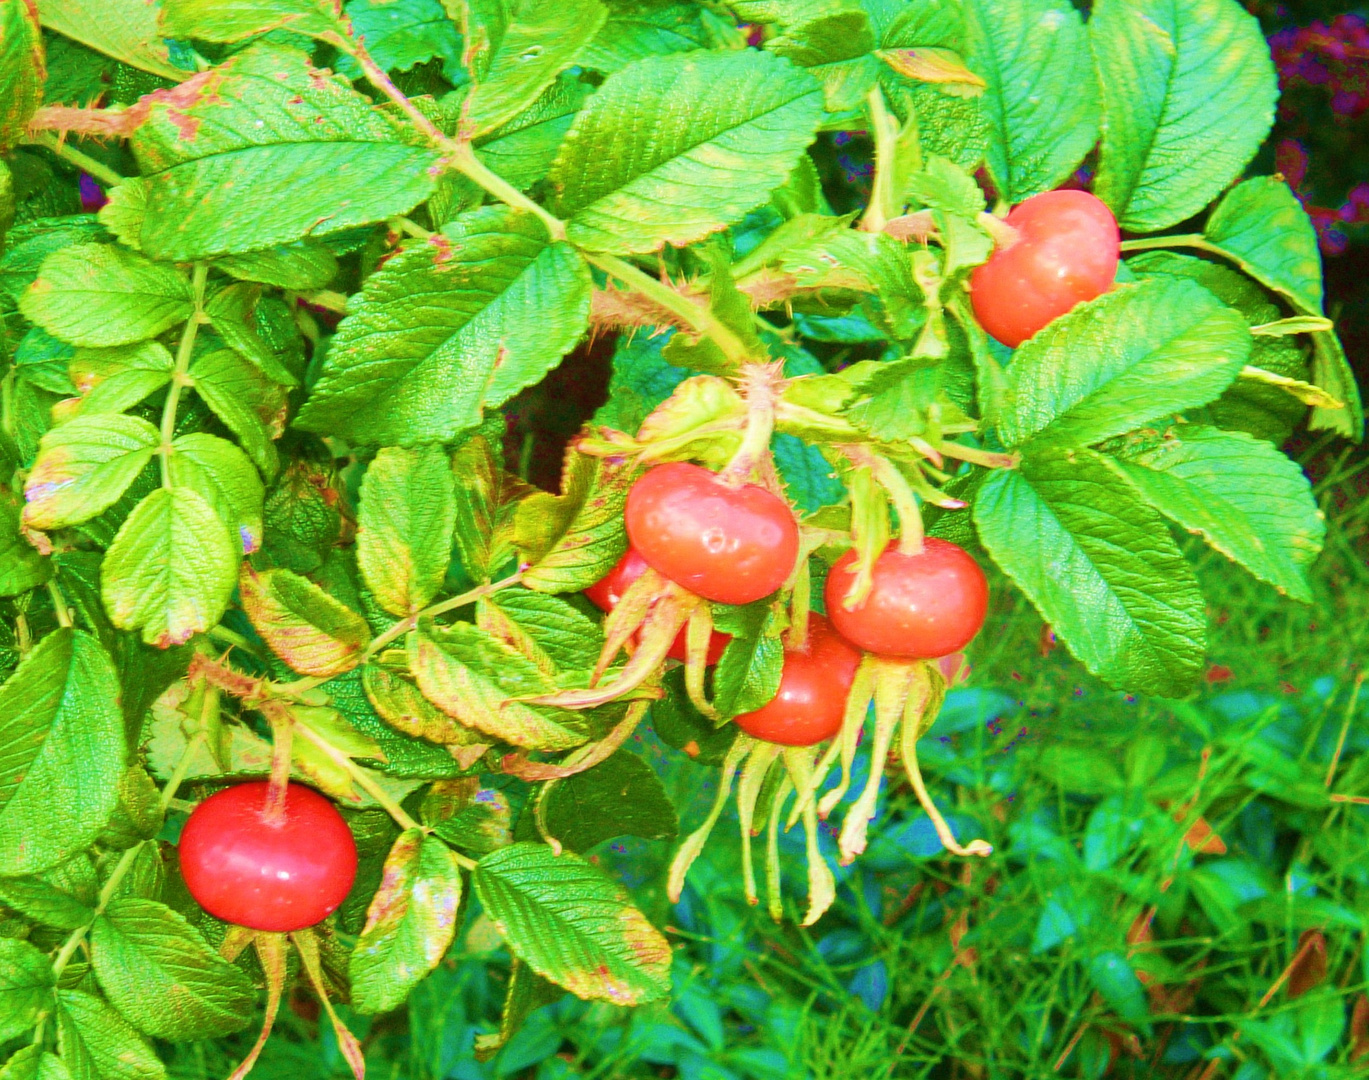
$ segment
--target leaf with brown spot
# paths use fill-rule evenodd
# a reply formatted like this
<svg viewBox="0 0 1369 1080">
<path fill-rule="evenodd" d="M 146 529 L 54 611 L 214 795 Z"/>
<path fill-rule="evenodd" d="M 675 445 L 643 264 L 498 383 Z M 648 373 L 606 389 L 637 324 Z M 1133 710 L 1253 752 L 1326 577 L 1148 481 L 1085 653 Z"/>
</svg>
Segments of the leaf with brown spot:
<svg viewBox="0 0 1369 1080">
<path fill-rule="evenodd" d="M 412 679 L 381 666 L 371 664 L 362 669 L 362 684 L 370 704 L 387 724 L 406 734 L 450 747 L 461 747 L 482 752 L 491 744 L 483 734 L 458 722 L 427 699 Z"/>
<path fill-rule="evenodd" d="M 512 843 L 509 803 L 504 794 L 495 789 L 482 787 L 478 777 L 465 777 L 457 779 L 434 782 L 423 800 L 420 815 L 424 823 L 445 840 L 458 848 L 483 854 Z"/>
<path fill-rule="evenodd" d="M 245 563 L 238 582 L 243 606 L 254 626 L 275 653 L 295 670 L 306 675 L 331 677 L 352 669 L 359 663 L 370 640 L 369 629 L 364 619 L 309 580 L 285 569 L 273 569 L 259 574 Z"/>
<path fill-rule="evenodd" d="M 1298 949 L 1288 977 L 1287 987 L 1289 999 L 1300 997 L 1325 982 L 1327 974 L 1327 944 L 1323 931 L 1309 928 L 1300 935 Z"/>
<path fill-rule="evenodd" d="M 383 448 L 369 466 L 362 481 L 357 540 L 357 561 L 362 574 L 378 603 L 392 615 L 407 616 L 428 605 L 441 589 L 450 560 L 457 505 L 452 471 L 445 451 L 437 444 L 408 449 L 393 447 Z"/>
</svg>

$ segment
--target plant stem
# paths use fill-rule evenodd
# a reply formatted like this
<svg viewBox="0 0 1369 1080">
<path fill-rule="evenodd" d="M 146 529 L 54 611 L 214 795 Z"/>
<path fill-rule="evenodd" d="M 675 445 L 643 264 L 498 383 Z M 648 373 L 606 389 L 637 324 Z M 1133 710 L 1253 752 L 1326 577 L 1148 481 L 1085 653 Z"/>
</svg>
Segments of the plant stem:
<svg viewBox="0 0 1369 1080">
<path fill-rule="evenodd" d="M 192 281 L 194 310 L 183 328 L 176 356 L 175 367 L 163 411 L 160 434 L 161 477 L 163 487 L 171 487 L 169 472 L 169 462 L 180 396 L 183 388 L 189 381 L 188 372 L 201 319 L 203 315 L 203 303 L 209 265 L 205 262 L 196 262 L 194 266 Z"/>
<path fill-rule="evenodd" d="M 1212 251 L 1212 247 L 1201 234 L 1179 234 L 1176 235 L 1153 237 L 1123 241 L 1119 247 L 1123 252 L 1140 251 L 1170 247 L 1193 247 Z"/>
<path fill-rule="evenodd" d="M 416 627 L 421 618 L 433 617 L 458 608 L 517 583 L 521 580 L 521 570 L 497 582 L 482 585 L 457 596 L 430 606 L 398 622 L 372 641 L 365 652 L 362 662 L 366 662 L 394 641 Z"/>
<path fill-rule="evenodd" d="M 55 579 L 50 578 L 47 584 L 47 590 L 52 601 L 58 622 L 61 627 L 71 628 L 73 624 L 68 606 L 58 584 Z"/>
<path fill-rule="evenodd" d="M 126 179 L 108 166 L 70 145 L 53 132 L 39 131 L 26 140 L 30 144 L 40 146 L 81 169 L 109 187 L 116 187 Z"/>
<path fill-rule="evenodd" d="M 449 150 L 449 162 L 455 168 L 489 193 L 508 205 L 534 214 L 543 222 L 554 240 L 564 240 L 566 236 L 566 223 L 552 214 L 488 168 L 478 160 L 470 142 L 453 142 Z"/>
<path fill-rule="evenodd" d="M 887 107 L 882 89 L 877 84 L 866 97 L 875 143 L 875 169 L 869 203 L 860 224 L 862 230 L 879 233 L 890 218 L 897 216 L 899 208 L 894 205 L 897 196 L 893 189 L 894 168 L 897 151 L 898 127 Z"/>
</svg>

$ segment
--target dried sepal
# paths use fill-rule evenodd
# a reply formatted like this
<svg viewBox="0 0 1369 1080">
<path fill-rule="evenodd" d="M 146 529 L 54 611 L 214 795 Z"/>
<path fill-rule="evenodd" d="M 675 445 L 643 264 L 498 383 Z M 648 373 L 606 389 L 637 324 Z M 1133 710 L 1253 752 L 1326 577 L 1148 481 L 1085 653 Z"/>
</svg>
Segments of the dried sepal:
<svg viewBox="0 0 1369 1080">
<path fill-rule="evenodd" d="M 874 684 L 875 726 L 869 761 L 869 772 L 865 788 L 845 815 L 838 841 L 842 865 L 849 865 L 865 848 L 868 825 L 875 814 L 884 769 L 911 685 L 922 670 L 921 664 L 878 658 L 870 658 Z"/>
<path fill-rule="evenodd" d="M 243 1080 L 255 1065 L 271 1033 L 282 999 L 287 970 L 285 934 L 246 930 L 240 927 L 233 927 L 228 937 L 234 937 L 239 950 L 250 942 L 254 947 L 262 969 L 266 977 L 267 999 L 262 1028 L 256 1041 L 246 1057 L 230 1075 L 229 1080 Z M 233 931 L 244 931 L 244 934 L 235 935 Z"/>
<path fill-rule="evenodd" d="M 705 678 L 707 666 L 707 657 L 713 634 L 713 624 L 710 604 L 700 603 L 691 614 L 686 625 L 685 687 L 690 701 L 700 713 L 717 723 L 723 722 L 723 718 L 708 699 L 705 690 Z"/>
<path fill-rule="evenodd" d="M 306 974 L 332 1024 L 340 1052 L 349 1065 L 356 1080 L 364 1080 L 365 1072 L 364 1054 L 359 1041 L 339 1017 L 329 997 L 323 975 L 318 938 L 312 928 L 301 931 L 293 932 L 288 935 L 299 953 Z"/>
<path fill-rule="evenodd" d="M 730 795 L 734 778 L 743 760 L 749 755 L 756 741 L 747 736 L 738 734 L 724 761 L 714 802 L 704 822 L 682 842 L 672 861 L 667 880 L 667 893 L 672 902 L 678 902 L 687 873 L 705 845 Z"/>
<path fill-rule="evenodd" d="M 755 811 L 768 775 L 781 750 L 776 744 L 758 740 L 741 770 L 737 788 L 737 807 L 740 830 L 745 894 L 749 904 L 755 905 L 758 901 L 752 860 L 751 841 L 755 833 L 754 827 Z"/>
</svg>

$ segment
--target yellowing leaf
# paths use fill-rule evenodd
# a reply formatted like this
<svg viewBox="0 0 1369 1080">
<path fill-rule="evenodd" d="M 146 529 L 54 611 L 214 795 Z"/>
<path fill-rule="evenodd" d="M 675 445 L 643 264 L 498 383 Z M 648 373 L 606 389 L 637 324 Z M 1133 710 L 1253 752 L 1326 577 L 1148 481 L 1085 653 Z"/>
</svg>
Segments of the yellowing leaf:
<svg viewBox="0 0 1369 1080">
<path fill-rule="evenodd" d="M 352 669 L 360 662 L 370 638 L 369 629 L 364 619 L 309 580 L 281 567 L 259 574 L 245 563 L 238 582 L 244 609 L 258 631 L 277 655 L 295 670 L 305 675 L 331 677 Z"/>
</svg>

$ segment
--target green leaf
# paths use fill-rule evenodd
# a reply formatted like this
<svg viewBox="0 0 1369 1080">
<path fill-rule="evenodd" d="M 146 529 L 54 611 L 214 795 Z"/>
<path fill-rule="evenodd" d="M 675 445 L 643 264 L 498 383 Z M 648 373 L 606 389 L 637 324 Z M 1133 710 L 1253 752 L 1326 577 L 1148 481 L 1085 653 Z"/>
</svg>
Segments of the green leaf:
<svg viewBox="0 0 1369 1080">
<path fill-rule="evenodd" d="M 28 122 L 43 100 L 43 84 L 45 76 L 44 51 L 36 6 L 23 2 L 11 2 L 0 6 L 0 148 L 8 149 L 23 139 L 27 133 Z"/>
<path fill-rule="evenodd" d="M 265 376 L 256 366 L 231 349 L 217 349 L 198 356 L 191 364 L 190 373 L 195 391 L 230 431 L 237 436 L 247 454 L 262 473 L 269 478 L 274 475 L 278 466 L 277 452 L 273 440 L 283 424 L 286 404 L 284 390 Z"/>
<path fill-rule="evenodd" d="M 1127 1022 L 1149 1034 L 1151 1026 L 1150 1010 L 1147 1002 L 1145 990 L 1135 971 L 1123 956 L 1115 952 L 1106 952 L 1093 957 L 1088 963 L 1089 979 L 1110 1007 Z"/>
<path fill-rule="evenodd" d="M 1323 315 L 1322 262 L 1315 229 L 1305 210 L 1282 177 L 1256 177 L 1235 186 L 1225 195 L 1210 216 L 1204 230 L 1205 240 L 1266 286 L 1285 296 L 1297 310 L 1310 315 Z"/>
<path fill-rule="evenodd" d="M 1313 430 L 1330 430 L 1359 442 L 1363 437 L 1364 417 L 1356 376 L 1346 357 L 1343 347 L 1334 331 L 1313 334 L 1314 349 L 1313 376 L 1315 384 L 1346 405 L 1344 409 L 1315 408 L 1308 426 Z"/>
<path fill-rule="evenodd" d="M 994 470 L 981 486 L 974 501 L 974 519 L 980 541 L 995 560 L 1031 600 L 1045 620 L 1088 669 L 1111 685 L 1133 691 L 1176 697 L 1188 691 L 1202 669 L 1206 631 L 1205 610 L 1194 577 L 1159 514 L 1137 498 L 1134 488 L 1098 454 L 1086 449 L 1046 450 L 1026 456 L 1018 470 Z"/>
<path fill-rule="evenodd" d="M 15 494 L 0 491 L 0 596 L 17 596 L 45 583 L 51 575 L 51 564 L 20 532 L 22 509 Z"/>
<path fill-rule="evenodd" d="M 193 38 L 209 42 L 230 43 L 273 30 L 282 29 L 300 34 L 323 37 L 344 34 L 340 21 L 342 0 L 196 0 L 161 0 L 160 32 L 171 38 Z"/>
<path fill-rule="evenodd" d="M 189 281 L 172 266 L 155 263 L 134 251 L 114 244 L 82 243 L 61 248 L 46 259 L 39 274 L 20 299 L 22 314 L 54 336 L 75 345 L 110 346 L 130 344 L 151 338 L 188 318 L 194 312 Z"/>
<path fill-rule="evenodd" d="M 536 490 L 505 471 L 495 457 L 495 451 L 483 436 L 477 435 L 464 442 L 453 457 L 453 472 L 461 481 L 456 485 L 457 505 L 455 536 L 455 552 L 467 575 L 475 582 L 486 582 L 514 556 L 514 517 L 521 497 Z"/>
<path fill-rule="evenodd" d="M 103 348 L 77 348 L 69 364 L 70 377 L 81 396 L 73 412 L 78 415 L 125 412 L 171 382 L 175 362 L 166 347 L 155 341 L 144 341 L 132 345 Z"/>
<path fill-rule="evenodd" d="M 221 520 L 238 539 L 241 552 L 246 555 L 255 552 L 262 543 L 264 486 L 256 469 L 241 449 L 226 440 L 209 434 L 196 432 L 178 437 L 172 444 L 172 452 L 167 461 L 169 479 L 172 486 L 193 489 L 214 507 Z"/>
<path fill-rule="evenodd" d="M 574 63 L 578 53 L 594 38 L 608 15 L 600 0 L 467 0 L 465 7 L 466 54 L 474 85 L 463 104 L 459 129 L 463 138 L 474 138 L 489 132 L 533 103 L 560 72 Z"/>
<path fill-rule="evenodd" d="M 186 79 L 191 73 L 170 63 L 169 49 L 157 25 L 157 7 L 142 0 L 43 0 L 37 5 L 42 25 L 133 67 L 173 80 Z"/>
<path fill-rule="evenodd" d="M 631 903 L 626 890 L 585 859 L 568 851 L 556 856 L 545 844 L 519 843 L 484 856 L 473 874 L 476 895 L 513 952 L 534 971 L 583 998 L 605 1000 L 617 1005 L 634 1005 L 663 998 L 669 991 L 671 954 L 669 943 Z"/>
<path fill-rule="evenodd" d="M 506 796 L 497 789 L 482 787 L 479 778 L 473 776 L 434 784 L 425 796 L 421 805 L 421 820 L 439 836 L 456 847 L 483 854 L 511 844 L 510 809 Z"/>
<path fill-rule="evenodd" d="M 603 644 L 603 635 L 600 623 L 559 597 L 522 588 L 510 588 L 493 594 L 483 601 L 484 608 L 479 617 L 481 621 L 490 614 L 502 629 L 492 631 L 536 661 L 541 668 L 549 673 L 593 669 Z"/>
<path fill-rule="evenodd" d="M 968 0 L 964 6 L 968 66 L 988 84 L 980 104 L 990 124 L 986 160 L 990 175 L 1001 196 L 1013 204 L 1057 186 L 1072 173 L 1097 141 L 1100 117 L 1098 89 L 1083 22 L 1074 7 L 1064 0 Z"/>
<path fill-rule="evenodd" d="M 718 728 L 711 718 L 703 716 L 691 702 L 686 691 L 683 665 L 667 671 L 661 682 L 666 695 L 651 706 L 650 713 L 653 729 L 665 744 L 679 750 L 701 765 L 715 767 L 723 762 L 739 732 L 735 724 L 726 724 Z"/>
<path fill-rule="evenodd" d="M 874 54 L 876 43 L 867 13 L 857 7 L 833 9 L 787 28 L 784 34 L 771 38 L 765 45 L 767 50 L 788 59 L 814 76 L 823 85 L 827 110 L 834 113 L 859 108 L 880 75 L 881 62 Z"/>
<path fill-rule="evenodd" d="M 368 468 L 362 483 L 357 538 L 357 562 L 363 576 L 380 606 L 394 615 L 407 616 L 427 606 L 442 588 L 450 558 L 457 511 L 454 477 L 448 456 L 440 446 L 431 444 L 417 449 L 383 448 Z"/>
<path fill-rule="evenodd" d="M 136 236 L 141 249 L 154 258 L 181 261 L 256 250 L 385 219 L 405 212 L 432 194 L 437 154 L 397 119 L 376 108 L 343 78 L 312 67 L 304 52 L 264 41 L 238 53 L 151 103 L 148 119 L 136 129 L 130 141 L 144 174 L 113 189 L 111 207 L 136 198 L 147 206 Z"/>
<path fill-rule="evenodd" d="M 273 285 L 290 290 L 307 291 L 324 287 L 333 279 L 338 269 L 337 257 L 324 243 L 314 240 L 303 240 L 288 244 L 222 257 L 214 261 L 214 267 L 236 278 Z"/>
<path fill-rule="evenodd" d="M 43 218 L 30 223 L 17 225 L 8 231 L 4 253 L 0 257 L 0 292 L 17 301 L 37 276 L 45 259 L 58 249 L 79 243 L 108 241 L 108 235 L 93 215 L 76 215 L 71 217 Z"/>
<path fill-rule="evenodd" d="M 735 24 L 697 4 L 690 2 L 670 2 L 665 3 L 612 5 L 607 20 L 594 38 L 576 58 L 577 65 L 610 75 L 641 58 L 705 49 L 739 48 L 744 42 Z"/>
<path fill-rule="evenodd" d="M 409 665 L 425 697 L 464 725 L 516 746 L 550 750 L 571 748 L 586 741 L 586 736 L 561 722 L 578 720 L 576 716 L 548 708 L 528 705 L 514 699 L 554 692 L 555 685 L 531 660 L 470 623 L 455 623 L 448 627 L 421 629 L 409 639 Z"/>
<path fill-rule="evenodd" d="M 102 989 L 122 1015 L 146 1034 L 179 1041 L 222 1036 L 241 1029 L 251 1021 L 257 997 L 249 979 L 236 967 L 223 960 L 181 914 L 156 901 L 128 897 L 112 901 L 93 925 L 90 942 L 93 969 Z"/>
<path fill-rule="evenodd" d="M 352 669 L 360 663 L 370 639 L 369 627 L 364 619 L 309 580 L 282 567 L 258 574 L 244 563 L 239 581 L 242 606 L 257 630 L 276 654 L 296 671 L 306 675 L 328 678 Z"/>
<path fill-rule="evenodd" d="M 623 520 L 627 494 L 637 471 L 626 464 L 610 464 L 604 460 L 570 451 L 562 479 L 562 495 L 536 492 L 519 503 L 515 523 L 516 542 L 526 564 L 521 582 L 529 588 L 552 593 L 578 591 L 601 579 L 622 556 L 628 545 Z"/>
<path fill-rule="evenodd" d="M 404 0 L 398 4 L 390 0 L 348 0 L 344 8 L 354 36 L 363 40 L 367 50 L 380 68 L 386 71 L 407 71 L 419 64 L 434 59 L 440 60 L 442 73 L 449 82 L 458 85 L 467 79 L 462 63 L 462 37 L 457 23 L 449 17 L 439 0 Z M 361 67 L 353 58 L 344 53 L 338 57 L 337 70 L 353 80 L 363 77 Z"/>
<path fill-rule="evenodd" d="M 461 872 L 454 855 L 440 839 L 426 835 L 422 829 L 409 829 L 398 838 L 385 861 L 383 879 L 368 909 L 366 923 L 351 956 L 349 968 L 354 1006 L 365 1013 L 385 1012 L 400 1005 L 415 985 L 439 963 L 452 943 L 462 889 Z"/>
<path fill-rule="evenodd" d="M 558 149 L 576 114 L 594 88 L 578 76 L 565 74 L 550 86 L 535 103 L 489 134 L 476 142 L 481 162 L 519 189 L 525 189 L 545 178 L 556 156 Z"/>
<path fill-rule="evenodd" d="M 715 610 L 715 627 L 733 635 L 715 669 L 713 688 L 714 706 L 719 715 L 727 718 L 758 709 L 773 699 L 779 688 L 783 665 L 783 646 L 767 603 L 761 601 L 744 607 Z"/>
<path fill-rule="evenodd" d="M 569 220 L 568 239 L 591 250 L 622 254 L 655 251 L 665 243 L 684 246 L 739 219 L 787 179 L 812 137 L 823 112 L 822 90 L 810 76 L 766 52 L 697 53 L 642 59 L 610 77 L 576 118 L 549 177 L 557 192 L 557 211 Z"/>
<path fill-rule="evenodd" d="M 93 920 L 98 884 L 94 868 L 88 855 L 83 852 L 42 875 L 0 878 L 0 900 L 29 918 L 48 926 L 69 930 L 86 926 Z"/>
<path fill-rule="evenodd" d="M 1111 208 L 1124 229 L 1136 232 L 1159 231 L 1192 216 L 1237 178 L 1266 137 L 1272 123 L 1278 88 L 1273 62 L 1258 22 L 1234 0 L 1099 0 L 1090 19 L 1090 37 L 1103 94 L 1105 122 L 1095 191 Z"/>
<path fill-rule="evenodd" d="M 163 648 L 183 643 L 194 634 L 215 626 L 226 608 L 236 580 L 238 543 L 205 497 L 187 487 L 160 488 L 143 500 L 127 518 L 106 554 L 102 575 L 102 596 L 113 624 L 123 629 L 141 630 L 144 642 Z"/>
<path fill-rule="evenodd" d="M 115 503 L 152 458 L 160 441 L 160 433 L 148 422 L 132 415 L 98 415 L 78 417 L 45 434 L 40 442 L 39 455 L 26 482 L 24 522 L 34 529 L 54 529 L 88 520 Z"/>
<path fill-rule="evenodd" d="M 484 408 L 493 408 L 540 379 L 574 346 L 587 329 L 591 281 L 583 259 L 565 242 L 551 242 L 544 227 L 533 215 L 505 207 L 486 207 L 462 215 L 425 243 L 399 254 L 370 277 L 332 341 L 317 382 L 296 423 L 304 429 L 366 443 L 409 445 L 445 441 L 481 422 Z"/>
<path fill-rule="evenodd" d="M 1183 278 L 1157 278 L 1134 285 L 1121 286 L 1052 323 L 1016 351 L 1012 366 L 1018 392 L 999 422 L 1000 434 L 1009 447 L 1032 440 L 1035 445 L 1088 445 L 1215 399 L 1233 382 L 1249 358 L 1252 340 L 1244 320 L 1204 288 Z"/>
<path fill-rule="evenodd" d="M 50 1008 L 52 990 L 55 982 L 51 964 L 47 956 L 31 944 L 12 938 L 0 938 L 0 1040 L 10 1040 L 27 1033 Z"/>
<path fill-rule="evenodd" d="M 110 657 L 94 638 L 82 631 L 65 628 L 54 631 L 29 652 L 0 690 L 0 864 L 8 875 L 34 874 L 54 867 L 93 842 L 115 808 L 126 753 L 117 675 Z"/>
<path fill-rule="evenodd" d="M 73 1080 L 165 1080 L 167 1073 L 164 1065 L 141 1035 L 109 1005 L 94 995 L 75 989 L 58 989 L 57 1025 L 59 1053 L 70 1069 Z"/>
<path fill-rule="evenodd" d="M 512 963 L 498 1032 L 477 1034 L 474 1046 L 474 1057 L 477 1062 L 487 1061 L 500 1051 L 521 1029 L 524 1022 L 534 1010 L 558 1000 L 563 996 L 563 991 L 530 970 L 528 966 L 515 957 Z"/>
<path fill-rule="evenodd" d="M 547 835 L 555 838 L 569 850 L 583 854 L 598 844 L 618 836 L 629 835 L 651 840 L 671 840 L 678 834 L 678 819 L 675 809 L 651 765 L 629 750 L 619 750 L 598 765 L 550 785 L 541 800 Z M 523 817 L 530 820 L 534 814 L 530 806 Z M 520 836 L 524 832 L 520 818 Z"/>
<path fill-rule="evenodd" d="M 415 738 L 401 740 L 392 734 L 392 740 L 416 746 L 415 739 L 427 740 L 428 744 L 410 752 L 415 759 L 410 764 L 412 770 L 424 775 L 436 769 L 437 757 L 427 751 L 437 751 L 435 744 L 464 751 L 479 748 L 481 753 L 490 745 L 491 739 L 479 731 L 465 726 L 430 702 L 412 679 L 375 664 L 368 664 L 361 670 L 361 680 L 368 702 L 387 727 Z M 443 770 L 436 773 L 438 777 L 455 776 L 461 771 L 452 757 L 441 751 L 448 759 Z"/>
<path fill-rule="evenodd" d="M 214 329 L 230 347 L 253 363 L 269 381 L 289 386 L 297 385 L 298 381 L 281 363 L 274 352 L 258 334 L 252 324 L 252 315 L 262 290 L 257 286 L 245 283 L 236 283 L 220 289 L 212 295 L 204 308 Z"/>
<path fill-rule="evenodd" d="M 325 446 L 308 447 L 310 453 L 290 458 L 274 487 L 269 490 L 264 508 L 265 523 L 262 552 L 269 562 L 305 574 L 319 570 L 328 554 L 338 542 L 342 531 L 342 519 L 339 507 L 342 499 L 330 454 Z"/>
<path fill-rule="evenodd" d="M 404 779 L 434 780 L 458 776 L 464 769 L 447 748 L 421 738 L 412 738 L 399 732 L 406 729 L 382 716 L 369 696 L 373 681 L 370 673 L 383 671 L 372 664 L 335 678 L 324 685 L 332 707 L 340 711 L 350 725 L 379 746 L 385 760 L 376 768 L 387 775 Z M 385 671 L 386 682 L 402 683 L 407 693 L 403 702 L 407 705 L 419 703 L 467 741 L 457 746 L 457 752 L 466 752 L 470 745 L 480 745 L 480 736 L 457 724 L 424 699 L 413 683 Z M 469 751 L 477 757 L 486 748 L 481 744 L 479 752 Z"/>
<path fill-rule="evenodd" d="M 1306 571 L 1321 549 L 1326 525 L 1302 469 L 1272 445 L 1245 434 L 1185 424 L 1157 444 L 1138 443 L 1120 450 L 1116 464 L 1152 506 L 1190 532 L 1199 533 L 1216 549 L 1247 568 L 1252 574 L 1304 603 L 1313 600 Z"/>
</svg>

